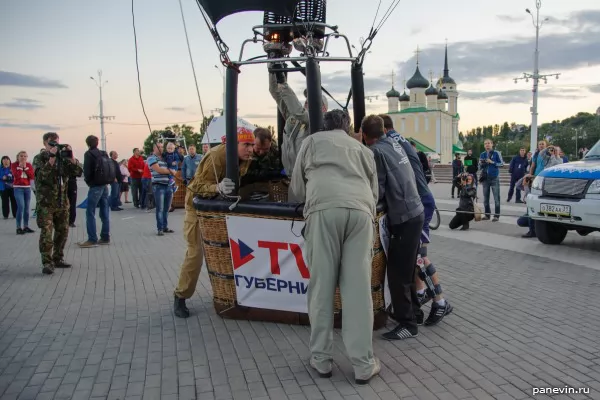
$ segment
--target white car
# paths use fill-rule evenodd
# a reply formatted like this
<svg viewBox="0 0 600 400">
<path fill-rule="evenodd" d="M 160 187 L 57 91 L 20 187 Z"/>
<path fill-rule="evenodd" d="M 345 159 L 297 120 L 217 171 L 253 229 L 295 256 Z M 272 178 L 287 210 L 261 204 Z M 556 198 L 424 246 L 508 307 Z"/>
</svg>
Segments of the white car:
<svg viewBox="0 0 600 400">
<path fill-rule="evenodd" d="M 535 220 L 535 229 L 538 239 L 545 244 L 561 244 L 569 230 L 574 230 L 583 236 L 595 231 L 600 231 L 600 140 L 586 155 L 582 161 L 561 164 L 544 170 L 534 179 L 530 193 L 527 198 L 527 206 L 529 217 Z"/>
</svg>

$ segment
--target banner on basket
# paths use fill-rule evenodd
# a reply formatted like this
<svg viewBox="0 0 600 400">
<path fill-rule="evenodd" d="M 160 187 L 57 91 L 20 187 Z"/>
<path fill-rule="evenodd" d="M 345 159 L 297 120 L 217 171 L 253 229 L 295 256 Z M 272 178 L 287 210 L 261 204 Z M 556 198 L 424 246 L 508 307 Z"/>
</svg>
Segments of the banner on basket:
<svg viewBox="0 0 600 400">
<path fill-rule="evenodd" d="M 387 259 L 388 255 L 389 237 L 388 221 L 387 214 L 383 214 L 379 220 L 379 233 L 380 241 Z M 384 304 L 386 309 L 391 303 L 391 298 L 388 283 L 387 272 L 386 272 L 384 284 Z"/>
<path fill-rule="evenodd" d="M 310 276 L 304 252 L 304 239 L 300 233 L 305 221 L 294 221 L 292 233 L 292 221 L 232 216 L 227 216 L 226 221 L 235 280 L 237 301 L 241 306 L 294 312 L 307 313 L 307 291 Z"/>
</svg>

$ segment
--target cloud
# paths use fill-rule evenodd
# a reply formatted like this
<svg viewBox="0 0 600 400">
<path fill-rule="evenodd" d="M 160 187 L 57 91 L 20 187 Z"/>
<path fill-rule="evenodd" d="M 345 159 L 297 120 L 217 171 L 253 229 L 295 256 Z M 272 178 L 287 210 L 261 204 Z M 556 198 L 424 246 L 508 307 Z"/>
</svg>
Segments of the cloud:
<svg viewBox="0 0 600 400">
<path fill-rule="evenodd" d="M 589 87 L 588 90 L 593 93 L 600 93 L 600 84 L 596 84 Z"/>
<path fill-rule="evenodd" d="M 0 71 L 0 86 L 12 86 L 25 87 L 48 88 L 67 88 L 67 86 L 61 82 L 56 80 L 51 80 L 44 78 L 38 77 L 31 75 L 26 75 L 12 72 L 4 71 Z"/>
<path fill-rule="evenodd" d="M 186 107 L 180 107 L 174 106 L 172 107 L 166 107 L 165 110 L 180 112 L 184 112 L 188 110 L 187 109 Z"/>
<path fill-rule="evenodd" d="M 531 103 L 532 99 L 532 95 L 531 90 L 512 89 L 514 90 L 500 91 L 484 91 L 480 92 L 470 91 L 460 91 L 459 95 L 461 99 L 485 101 L 497 103 L 508 104 L 522 103 L 527 104 Z M 573 88 L 550 88 L 546 89 L 540 89 L 539 97 L 568 99 L 575 100 L 589 97 L 579 89 Z"/>
<path fill-rule="evenodd" d="M 503 22 L 512 23 L 517 23 L 523 21 L 526 17 L 527 16 L 523 16 L 503 15 L 496 15 L 497 18 Z"/>
<path fill-rule="evenodd" d="M 461 82 L 480 83 L 490 78 L 506 77 L 510 79 L 532 69 L 532 58 L 534 47 L 533 31 L 531 36 L 481 42 L 466 42 L 450 43 L 448 48 L 450 73 L 460 87 Z M 542 73 L 563 72 L 572 69 L 600 65 L 600 41 L 596 39 L 600 34 L 600 10 L 586 10 L 573 13 L 566 19 L 552 22 L 561 25 L 566 29 L 542 30 L 539 44 Z M 444 64 L 444 44 L 439 44 L 423 49 L 419 56 L 419 66 L 422 74 L 427 77 L 429 69 L 433 70 L 435 76 L 440 75 Z M 415 71 L 416 60 L 414 56 L 409 59 L 397 63 L 400 75 L 409 79 Z"/>
<path fill-rule="evenodd" d="M 52 131 L 56 131 L 60 130 L 60 127 L 52 125 L 44 124 L 17 123 L 4 122 L 0 122 L 0 128 L 12 128 L 28 130 L 37 130 Z"/>
<path fill-rule="evenodd" d="M 246 119 L 266 119 L 277 118 L 277 112 L 273 110 L 273 113 L 250 113 L 242 115 L 239 117 Z"/>
<path fill-rule="evenodd" d="M 0 107 L 9 108 L 14 108 L 18 109 L 31 110 L 42 108 L 44 107 L 40 101 L 34 99 L 24 98 L 13 98 L 13 101 L 11 102 L 0 103 Z"/>
</svg>

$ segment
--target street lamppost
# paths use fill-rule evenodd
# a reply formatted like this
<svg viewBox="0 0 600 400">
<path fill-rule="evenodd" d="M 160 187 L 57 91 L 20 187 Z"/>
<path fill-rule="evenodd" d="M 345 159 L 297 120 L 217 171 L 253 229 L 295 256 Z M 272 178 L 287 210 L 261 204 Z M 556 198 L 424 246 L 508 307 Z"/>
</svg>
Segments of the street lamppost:
<svg viewBox="0 0 600 400">
<path fill-rule="evenodd" d="M 547 78 L 554 76 L 558 80 L 560 73 L 547 74 L 543 75 L 539 75 L 539 32 L 542 26 L 550 18 L 544 18 L 541 22 L 539 14 L 541 6 L 541 0 L 536 0 L 536 16 L 535 18 L 529 8 L 525 10 L 531 16 L 536 32 L 534 62 L 534 70 L 533 74 L 523 73 L 523 76 L 514 79 L 515 85 L 520 80 L 524 79 L 527 83 L 530 78 L 533 79 L 533 104 L 530 110 L 532 115 L 532 119 L 530 135 L 530 152 L 537 148 L 538 130 L 537 120 L 538 114 L 538 85 L 540 79 L 544 80 L 544 83 L 547 83 Z"/>
<path fill-rule="evenodd" d="M 104 120 L 110 120 L 116 118 L 113 116 L 104 116 L 103 103 L 102 92 L 103 86 L 109 81 L 102 81 L 102 72 L 100 69 L 98 72 L 98 79 L 90 76 L 90 79 L 94 81 L 98 87 L 100 96 L 99 107 L 99 111 L 100 111 L 99 115 L 94 115 L 89 117 L 90 120 L 95 119 L 100 120 L 101 140 L 101 146 L 103 151 L 106 151 L 106 140 L 104 130 Z"/>
<path fill-rule="evenodd" d="M 224 116 L 225 115 L 226 103 L 226 96 L 225 98 L 226 92 L 226 76 L 220 68 L 216 65 L 213 66 L 218 70 L 222 77 L 223 84 L 222 95 L 223 99 L 222 114 L 220 115 Z"/>
</svg>

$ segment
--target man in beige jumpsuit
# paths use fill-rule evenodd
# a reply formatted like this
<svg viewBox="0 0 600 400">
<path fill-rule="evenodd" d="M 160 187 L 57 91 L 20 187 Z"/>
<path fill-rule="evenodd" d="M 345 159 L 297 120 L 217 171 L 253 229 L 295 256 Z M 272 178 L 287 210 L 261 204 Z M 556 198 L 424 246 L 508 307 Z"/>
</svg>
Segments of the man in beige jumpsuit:
<svg viewBox="0 0 600 400">
<path fill-rule="evenodd" d="M 323 377 L 331 377 L 333 353 L 333 320 L 335 287 L 339 283 L 344 311 L 342 318 L 342 336 L 350 359 L 353 365 L 356 383 L 365 384 L 380 371 L 380 362 L 374 357 L 372 343 L 374 317 L 371 293 L 371 276 L 372 250 L 378 191 L 378 183 L 374 156 L 368 148 L 349 135 L 350 117 L 339 109 L 324 114 L 324 131 L 316 133 L 305 138 L 299 151 L 291 181 L 291 188 L 296 196 L 304 203 L 306 254 L 310 271 L 310 280 L 308 290 L 308 310 L 311 327 L 310 349 L 311 353 L 310 365 Z"/>
</svg>

